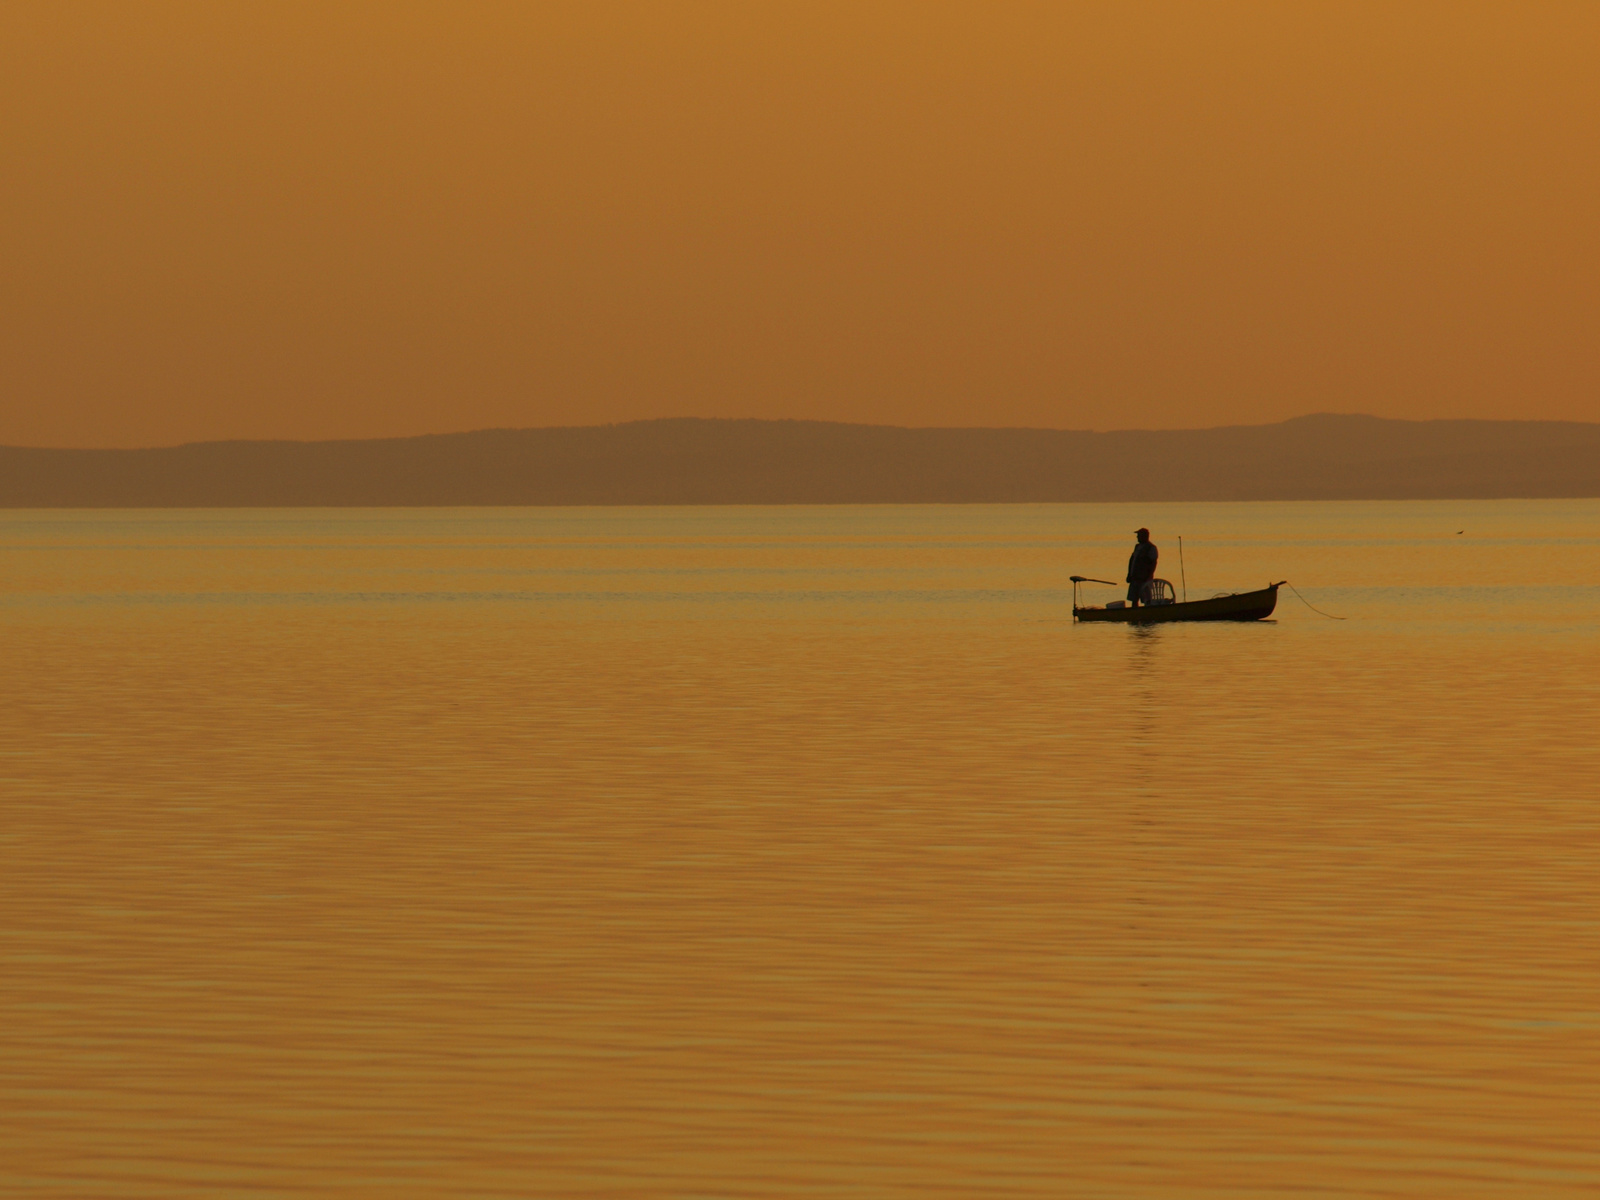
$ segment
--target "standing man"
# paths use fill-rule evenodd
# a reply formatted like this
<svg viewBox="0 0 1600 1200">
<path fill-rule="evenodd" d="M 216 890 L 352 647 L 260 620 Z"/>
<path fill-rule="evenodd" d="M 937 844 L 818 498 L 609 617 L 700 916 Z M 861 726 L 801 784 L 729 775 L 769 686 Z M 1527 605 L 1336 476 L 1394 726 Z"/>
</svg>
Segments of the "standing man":
<svg viewBox="0 0 1600 1200">
<path fill-rule="evenodd" d="M 1158 548 L 1151 542 L 1148 529 L 1142 527 L 1136 531 L 1137 543 L 1130 557 L 1126 579 L 1129 585 L 1127 597 L 1132 606 L 1137 607 L 1145 584 L 1154 578 L 1159 555 Z"/>
</svg>

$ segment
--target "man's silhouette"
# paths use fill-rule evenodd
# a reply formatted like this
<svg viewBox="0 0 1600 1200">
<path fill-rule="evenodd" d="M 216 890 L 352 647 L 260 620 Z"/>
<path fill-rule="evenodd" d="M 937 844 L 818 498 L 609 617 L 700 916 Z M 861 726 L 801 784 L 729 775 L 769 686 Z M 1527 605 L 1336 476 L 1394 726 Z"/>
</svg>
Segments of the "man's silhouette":
<svg viewBox="0 0 1600 1200">
<path fill-rule="evenodd" d="M 1155 575 L 1159 555 L 1158 548 L 1149 539 L 1149 529 L 1141 528 L 1136 531 L 1137 543 L 1130 557 L 1126 580 L 1129 584 L 1127 599 L 1136 608 L 1144 587 Z"/>
</svg>

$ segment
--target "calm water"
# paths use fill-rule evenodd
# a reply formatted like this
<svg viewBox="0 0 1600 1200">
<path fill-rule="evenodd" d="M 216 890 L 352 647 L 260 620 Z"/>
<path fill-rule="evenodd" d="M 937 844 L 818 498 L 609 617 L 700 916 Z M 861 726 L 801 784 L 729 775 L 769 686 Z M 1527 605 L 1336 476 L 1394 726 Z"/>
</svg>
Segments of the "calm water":
<svg viewBox="0 0 1600 1200">
<path fill-rule="evenodd" d="M 0 1194 L 33 1196 L 802 1197 L 1594 1196 L 1600 1170 L 1600 502 L 859 508 L 0 513 Z M 1181 532 L 1191 597 L 1287 579 L 1343 623 L 1319 618 L 1285 589 L 1276 622 L 1245 626 L 1072 626 L 1069 573 L 1120 577 L 1136 524 L 1149 524 L 1174 582 Z"/>
</svg>

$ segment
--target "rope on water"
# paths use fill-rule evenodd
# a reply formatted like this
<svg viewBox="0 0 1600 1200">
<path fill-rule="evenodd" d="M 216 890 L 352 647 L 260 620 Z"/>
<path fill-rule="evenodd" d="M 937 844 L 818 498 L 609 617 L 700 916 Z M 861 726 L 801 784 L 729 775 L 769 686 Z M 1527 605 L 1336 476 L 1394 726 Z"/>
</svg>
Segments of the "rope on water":
<svg viewBox="0 0 1600 1200">
<path fill-rule="evenodd" d="M 1313 611 L 1329 619 L 1338 620 L 1347 620 L 1348 618 L 1326 613 L 1312 605 L 1288 582 L 1284 581 L 1283 586 L 1287 586 L 1309 608 Z"/>
</svg>

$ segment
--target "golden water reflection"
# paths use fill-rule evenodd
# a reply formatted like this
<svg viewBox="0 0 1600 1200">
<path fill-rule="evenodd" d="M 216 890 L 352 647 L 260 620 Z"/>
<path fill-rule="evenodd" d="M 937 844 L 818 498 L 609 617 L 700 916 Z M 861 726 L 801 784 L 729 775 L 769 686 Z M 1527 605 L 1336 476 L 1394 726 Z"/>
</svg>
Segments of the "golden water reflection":
<svg viewBox="0 0 1600 1200">
<path fill-rule="evenodd" d="M 0 1193 L 143 1196 L 1592 1196 L 1600 1186 L 1600 637 L 1600 503 L 1531 504 L 0 514 L 0 820 Z M 1067 574 L 1116 571 L 1136 523 L 1155 529 L 1166 576 L 1182 531 L 1190 591 L 1246 588 L 1285 576 L 1344 623 L 1317 618 L 1285 591 L 1277 622 L 1249 626 L 1073 627 Z"/>
</svg>

